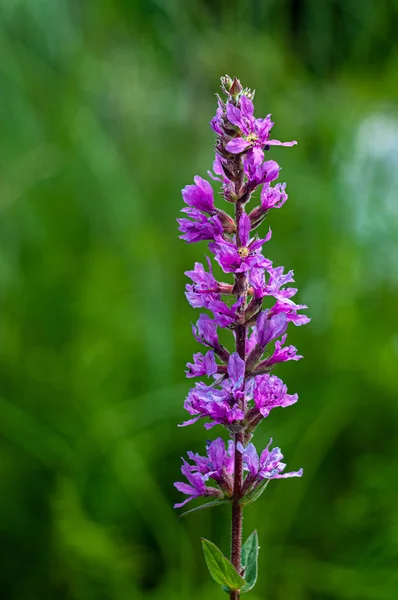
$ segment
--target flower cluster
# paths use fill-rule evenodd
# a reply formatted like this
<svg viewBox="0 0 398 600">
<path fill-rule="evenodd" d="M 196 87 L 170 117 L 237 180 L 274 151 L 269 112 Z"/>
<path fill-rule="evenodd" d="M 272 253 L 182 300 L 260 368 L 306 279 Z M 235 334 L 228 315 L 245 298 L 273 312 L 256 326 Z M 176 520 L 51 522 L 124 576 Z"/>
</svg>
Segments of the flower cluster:
<svg viewBox="0 0 398 600">
<path fill-rule="evenodd" d="M 218 97 L 217 113 L 210 123 L 216 135 L 214 169 L 208 176 L 221 184 L 221 196 L 234 209 L 234 217 L 216 207 L 213 188 L 209 181 L 196 175 L 193 185 L 188 185 L 181 191 L 186 207 L 181 210 L 186 215 L 178 220 L 181 239 L 189 243 L 207 240 L 213 259 L 232 280 L 228 282 L 220 281 L 214 277 L 211 260 L 207 256 L 207 266 L 197 262 L 192 270 L 185 273 L 191 282 L 186 286 L 186 296 L 192 307 L 205 309 L 192 329 L 195 339 L 205 347 L 205 351 L 195 353 L 192 361 L 187 364 L 187 378 L 210 377 L 208 384 L 199 380 L 189 392 L 184 405 L 190 416 L 181 426 L 190 425 L 203 418 L 206 429 L 221 425 L 225 427 L 231 438 L 226 448 L 222 439 L 218 438 L 207 446 L 207 457 L 187 453 L 193 464 L 183 461 L 182 472 L 189 483 L 176 482 L 177 489 L 189 497 L 176 508 L 199 496 L 238 500 L 254 490 L 265 479 L 301 476 L 302 471 L 282 474 L 284 466 L 279 448 L 265 449 L 259 456 L 251 440 L 254 430 L 273 408 L 290 406 L 298 400 L 297 394 L 289 394 L 285 385 L 272 371 L 278 363 L 302 359 L 295 347 L 287 344 L 287 329 L 290 322 L 299 327 L 310 320 L 301 312 L 307 306 L 293 302 L 297 289 L 288 285 L 293 281 L 293 272 L 274 265 L 263 253 L 263 247 L 271 238 L 271 229 L 262 238 L 255 232 L 272 209 L 282 207 L 287 200 L 286 184 L 272 184 L 279 176 L 280 166 L 273 160 L 264 160 L 265 152 L 275 145 L 292 146 L 297 142 L 281 142 L 271 138 L 272 121 L 270 115 L 264 118 L 254 118 L 253 91 L 243 88 L 238 80 L 225 77 L 222 81 L 222 88 L 226 95 L 225 101 Z M 232 335 L 235 348 L 231 352 L 219 340 L 219 329 L 228 329 Z M 243 475 L 237 489 L 233 481 L 237 463 L 241 465 Z M 259 204 L 247 213 L 246 208 L 259 188 Z M 267 297 L 267 308 L 262 307 Z"/>
<path fill-rule="evenodd" d="M 189 464 L 184 458 L 181 471 L 189 483 L 181 482 L 176 482 L 175 487 L 180 491 L 189 496 L 183 502 L 176 504 L 174 508 L 180 508 L 191 500 L 200 496 L 218 498 L 231 498 L 233 493 L 234 455 L 234 443 L 230 439 L 226 447 L 223 438 L 218 438 L 212 442 L 207 444 L 207 457 L 188 451 L 188 457 L 195 464 Z M 245 493 L 250 493 L 263 480 L 301 476 L 302 470 L 289 473 L 282 473 L 286 465 L 282 462 L 283 456 L 279 448 L 268 449 L 271 442 L 259 457 L 254 446 L 251 442 L 244 448 L 242 444 L 238 443 L 237 449 L 243 456 L 244 473 L 247 473 L 244 484 Z M 213 480 L 215 486 L 208 485 L 209 480 Z"/>
</svg>

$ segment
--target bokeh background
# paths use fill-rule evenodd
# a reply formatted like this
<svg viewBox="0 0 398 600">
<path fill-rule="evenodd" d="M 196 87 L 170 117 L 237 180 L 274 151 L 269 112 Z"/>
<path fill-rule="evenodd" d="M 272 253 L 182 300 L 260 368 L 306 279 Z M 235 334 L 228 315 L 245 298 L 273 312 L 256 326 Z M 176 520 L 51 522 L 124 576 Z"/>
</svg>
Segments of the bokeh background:
<svg viewBox="0 0 398 600">
<path fill-rule="evenodd" d="M 256 115 L 273 114 L 277 139 L 300 141 L 295 149 L 274 148 L 269 156 L 283 164 L 282 179 L 288 181 L 289 203 L 269 216 L 274 235 L 266 250 L 274 263 L 295 269 L 300 301 L 310 305 L 311 325 L 291 330 L 289 338 L 305 356 L 305 361 L 283 365 L 278 373 L 301 400 L 288 410 L 277 409 L 260 427 L 256 438 L 261 446 L 271 437 L 282 447 L 289 468 L 305 467 L 303 479 L 273 482 L 260 501 L 246 510 L 245 534 L 257 527 L 261 545 L 259 584 L 249 596 L 254 600 L 392 600 L 398 597 L 397 308 L 398 266 L 398 0 L 101 0 L 2 0 L 0 14 L 0 353 L 1 596 L 8 600 L 180 600 L 224 597 L 207 575 L 198 537 L 213 539 L 227 554 L 229 542 L 229 510 L 222 507 L 178 520 L 172 504 L 181 498 L 171 484 L 179 478 L 180 458 L 189 448 L 201 452 L 209 435 L 201 425 L 176 429 L 185 416 L 182 406 L 189 384 L 184 377 L 185 364 L 199 347 L 190 335 L 190 322 L 198 317 L 184 299 L 185 271 L 206 252 L 206 244 L 189 246 L 178 240 L 175 220 L 182 205 L 180 189 L 211 167 L 213 136 L 208 123 L 215 111 L 219 77 L 227 72 L 256 90 Z"/>
</svg>

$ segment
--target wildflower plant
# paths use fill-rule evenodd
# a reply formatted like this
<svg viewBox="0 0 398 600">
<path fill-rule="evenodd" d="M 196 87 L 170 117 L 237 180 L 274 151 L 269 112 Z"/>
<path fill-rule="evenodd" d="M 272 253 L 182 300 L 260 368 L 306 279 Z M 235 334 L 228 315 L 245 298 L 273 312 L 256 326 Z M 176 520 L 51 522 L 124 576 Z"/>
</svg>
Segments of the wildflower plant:
<svg viewBox="0 0 398 600">
<path fill-rule="evenodd" d="M 251 440 L 257 427 L 273 408 L 290 406 L 298 400 L 297 394 L 289 394 L 285 384 L 272 372 L 278 363 L 302 359 L 295 347 L 287 344 L 287 329 L 290 322 L 299 327 L 310 320 L 299 311 L 308 307 L 295 303 L 292 299 L 298 289 L 288 286 L 293 280 L 293 272 L 276 266 L 263 255 L 263 246 L 271 239 L 271 229 L 262 237 L 256 232 L 273 208 L 281 208 L 287 200 L 286 183 L 271 185 L 278 178 L 280 167 L 274 160 L 265 160 L 265 152 L 275 145 L 292 146 L 297 142 L 281 142 L 271 138 L 271 115 L 261 118 L 254 118 L 253 91 L 242 86 L 238 79 L 227 76 L 220 79 L 225 99 L 218 98 L 218 108 L 211 124 L 216 136 L 213 172 L 208 172 L 209 176 L 221 185 L 221 197 L 234 208 L 234 217 L 216 207 L 212 185 L 199 176 L 182 190 L 185 216 L 178 221 L 182 239 L 189 243 L 208 240 L 213 259 L 230 278 L 231 282 L 219 282 L 213 274 L 211 259 L 207 258 L 207 266 L 196 262 L 194 269 L 185 273 L 191 281 L 186 287 L 186 296 L 192 307 L 205 309 L 192 329 L 195 339 L 207 349 L 195 354 L 186 371 L 188 378 L 206 377 L 210 382 L 198 381 L 189 392 L 184 406 L 190 417 L 180 426 L 189 426 L 202 419 L 207 430 L 221 424 L 229 434 L 228 443 L 219 437 L 208 443 L 205 456 L 188 452 L 188 460 L 183 459 L 181 471 L 187 481 L 175 483 L 175 487 L 188 497 L 174 507 L 179 508 L 199 497 L 207 498 L 208 502 L 190 510 L 186 513 L 227 503 L 232 507 L 232 539 L 230 560 L 210 541 L 202 539 L 205 560 L 213 578 L 235 600 L 254 586 L 257 576 L 258 538 L 255 530 L 242 546 L 242 519 L 244 507 L 260 498 L 270 480 L 302 476 L 302 469 L 286 473 L 281 450 L 277 447 L 271 448 L 272 439 L 264 450 L 258 452 Z M 235 347 L 230 351 L 219 341 L 219 329 L 230 329 Z M 260 204 L 248 211 L 249 202 L 258 188 Z M 267 297 L 271 308 L 263 308 L 263 302 Z"/>
</svg>

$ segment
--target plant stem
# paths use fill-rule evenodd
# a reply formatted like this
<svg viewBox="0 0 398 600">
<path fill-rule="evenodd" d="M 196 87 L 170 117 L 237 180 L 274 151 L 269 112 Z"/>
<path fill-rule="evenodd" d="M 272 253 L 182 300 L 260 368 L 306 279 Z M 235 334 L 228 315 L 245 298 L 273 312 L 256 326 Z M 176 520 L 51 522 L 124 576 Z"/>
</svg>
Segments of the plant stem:
<svg viewBox="0 0 398 600">
<path fill-rule="evenodd" d="M 231 541 L 231 562 L 239 574 L 241 571 L 241 555 L 242 541 L 243 507 L 239 502 L 242 494 L 243 464 L 243 458 L 241 453 L 237 449 L 237 443 L 243 443 L 243 432 L 239 432 L 234 434 L 234 484 L 232 510 Z M 239 325 L 236 329 L 236 350 L 240 357 L 244 360 L 246 359 L 246 325 Z M 235 282 L 234 289 L 239 296 L 244 296 L 244 301 L 241 310 L 243 312 L 246 306 L 246 301 L 248 284 L 246 275 L 243 273 L 235 274 Z M 238 248 L 241 244 L 239 225 L 239 221 L 241 216 L 245 209 L 244 203 L 237 201 L 235 208 L 236 234 L 236 241 Z M 237 188 L 241 188 L 243 177 L 241 162 L 239 161 L 237 170 L 239 174 Z M 230 592 L 230 600 L 240 600 L 240 590 L 235 590 Z"/>
<path fill-rule="evenodd" d="M 235 444 L 234 473 L 234 500 L 232 504 L 232 532 L 231 555 L 231 561 L 236 570 L 240 573 L 241 569 L 242 526 L 243 518 L 243 511 L 242 507 L 239 503 L 242 485 L 242 475 L 243 469 L 242 454 L 235 448 L 238 442 L 243 442 L 243 433 L 237 433 L 234 437 Z M 230 600 L 238 600 L 240 597 L 240 590 L 230 591 Z"/>
<path fill-rule="evenodd" d="M 243 432 L 234 434 L 234 443 L 235 447 L 234 456 L 234 488 L 232 508 L 232 523 L 231 562 L 237 571 L 241 573 L 241 558 L 242 536 L 243 514 L 243 508 L 239 501 L 241 497 L 242 489 L 243 463 L 242 453 L 237 450 L 237 443 L 243 443 Z M 241 358 L 245 359 L 246 334 L 246 330 L 245 326 L 239 326 L 236 331 L 236 349 Z M 239 600 L 240 596 L 239 590 L 230 592 L 230 600 Z"/>
</svg>

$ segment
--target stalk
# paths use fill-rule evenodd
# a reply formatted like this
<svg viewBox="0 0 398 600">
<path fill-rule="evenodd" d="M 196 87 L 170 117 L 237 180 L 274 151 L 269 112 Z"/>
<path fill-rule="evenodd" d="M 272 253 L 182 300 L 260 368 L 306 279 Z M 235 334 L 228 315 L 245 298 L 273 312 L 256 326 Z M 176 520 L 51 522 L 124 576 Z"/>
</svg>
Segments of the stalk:
<svg viewBox="0 0 398 600">
<path fill-rule="evenodd" d="M 243 472 L 243 458 L 241 453 L 236 449 L 239 442 L 243 444 L 243 433 L 239 432 L 234 435 L 234 483 L 232 509 L 231 538 L 231 562 L 239 574 L 241 571 L 241 560 L 243 517 L 243 507 L 239 502 L 242 496 Z M 236 330 L 236 351 L 244 361 L 246 357 L 246 325 L 239 325 Z M 242 306 L 242 310 L 246 309 L 248 283 L 246 274 L 235 274 L 235 287 L 239 295 L 244 297 L 244 301 Z M 239 226 L 239 219 L 245 209 L 243 202 L 238 201 L 235 207 L 236 233 L 236 240 L 238 247 L 241 245 Z M 240 188 L 242 184 L 242 168 L 240 159 L 237 168 L 238 174 L 236 188 Z M 235 590 L 230 592 L 230 600 L 239 600 L 240 596 L 240 590 Z"/>
</svg>

